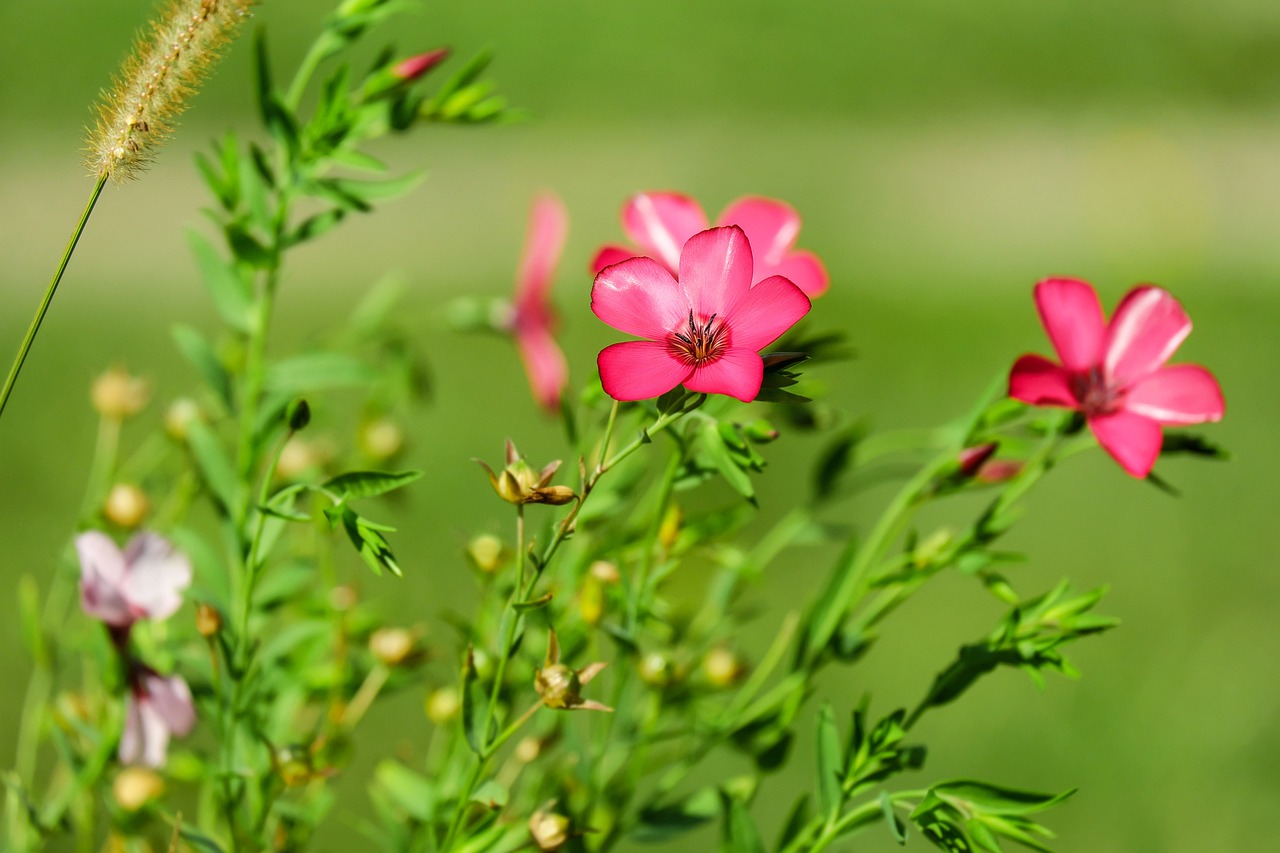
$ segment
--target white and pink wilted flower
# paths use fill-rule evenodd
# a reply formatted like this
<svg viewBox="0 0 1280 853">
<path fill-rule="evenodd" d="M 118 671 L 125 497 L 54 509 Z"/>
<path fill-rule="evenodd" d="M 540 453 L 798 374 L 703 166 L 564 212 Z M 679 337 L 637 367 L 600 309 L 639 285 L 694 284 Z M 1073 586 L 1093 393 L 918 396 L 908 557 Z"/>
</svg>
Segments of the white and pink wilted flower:
<svg viewBox="0 0 1280 853">
<path fill-rule="evenodd" d="M 568 220 L 563 203 L 554 194 L 544 193 L 536 197 L 531 208 L 528 230 L 518 270 L 512 308 L 507 327 L 514 338 L 535 400 L 547 411 L 557 411 L 568 380 L 568 369 L 565 357 L 555 339 L 556 315 L 550 303 L 550 289 L 567 234 Z"/>
<path fill-rule="evenodd" d="M 88 531 L 77 536 L 76 546 L 81 566 L 81 609 L 115 629 L 126 629 L 139 619 L 165 620 L 181 606 L 181 591 L 191 584 L 192 569 L 188 558 L 162 537 L 153 533 L 141 533 L 132 538 L 123 552 L 107 535 L 98 531 Z"/>
<path fill-rule="evenodd" d="M 679 256 L 678 279 L 654 259 L 637 256 L 606 267 L 596 277 L 592 291 L 592 311 L 602 320 L 619 331 L 648 339 L 612 344 L 600 352 L 597 363 L 605 392 L 621 401 L 654 398 L 681 385 L 693 392 L 726 394 L 748 403 L 759 394 L 765 365 L 758 351 L 779 337 L 810 310 L 810 300 L 793 282 L 777 274 L 757 281 L 753 280 L 753 250 L 741 227 L 729 226 L 702 231 L 689 238 Z"/>
<path fill-rule="evenodd" d="M 821 260 L 812 252 L 792 249 L 802 224 L 798 213 L 787 203 L 763 197 L 745 197 L 734 202 L 716 219 L 716 226 L 736 225 L 742 229 L 751 244 L 755 264 L 753 284 L 775 275 L 786 277 L 812 299 L 828 290 L 829 276 Z M 633 196 L 623 205 L 622 222 L 627 235 L 639 246 L 638 250 L 616 245 L 603 246 L 592 262 L 592 271 L 597 274 L 606 267 L 640 254 L 653 258 L 674 274 L 678 272 L 682 248 L 691 236 L 709 228 L 709 222 L 700 205 L 690 197 L 675 192 L 644 192 Z"/>
<path fill-rule="evenodd" d="M 176 675 L 165 677 L 147 668 L 140 668 L 135 674 L 126 702 L 126 719 L 119 746 L 119 760 L 125 764 L 140 764 L 155 768 L 163 766 L 167 756 L 167 748 L 171 736 L 183 737 L 191 731 L 197 721 L 191 691 L 183 678 Z"/>
<path fill-rule="evenodd" d="M 1206 368 L 1193 364 L 1165 364 L 1193 327 L 1177 300 L 1161 288 L 1147 285 L 1134 288 L 1122 300 L 1108 324 L 1095 291 L 1087 282 L 1070 279 L 1046 279 L 1035 286 L 1035 299 L 1043 325 L 1062 363 L 1058 364 L 1040 355 L 1023 355 L 1010 371 L 1009 396 L 1030 404 L 1065 407 L 1082 413 L 1100 445 L 1133 477 L 1148 476 L 1162 447 L 1162 426 L 1195 424 L 1220 420 L 1224 412 L 1223 395 L 1215 378 Z"/>
</svg>

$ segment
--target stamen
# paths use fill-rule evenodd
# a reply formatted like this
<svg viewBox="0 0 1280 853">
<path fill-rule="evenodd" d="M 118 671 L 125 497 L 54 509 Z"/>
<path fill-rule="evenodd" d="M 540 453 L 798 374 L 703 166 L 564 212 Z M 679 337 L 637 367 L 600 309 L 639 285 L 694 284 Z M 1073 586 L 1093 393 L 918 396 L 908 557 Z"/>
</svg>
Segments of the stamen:
<svg viewBox="0 0 1280 853">
<path fill-rule="evenodd" d="M 692 366 L 696 366 L 712 362 L 722 355 L 728 344 L 728 328 L 723 322 L 717 323 L 717 315 L 713 314 L 700 324 L 691 309 L 687 323 L 687 329 L 674 329 L 668 341 L 669 350 L 674 355 Z"/>
</svg>

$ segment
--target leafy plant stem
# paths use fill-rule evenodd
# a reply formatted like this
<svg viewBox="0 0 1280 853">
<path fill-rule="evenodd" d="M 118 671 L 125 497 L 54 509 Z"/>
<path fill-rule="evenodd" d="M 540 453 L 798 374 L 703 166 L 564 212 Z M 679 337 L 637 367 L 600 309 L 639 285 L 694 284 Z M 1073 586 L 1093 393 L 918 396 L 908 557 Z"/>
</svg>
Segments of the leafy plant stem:
<svg viewBox="0 0 1280 853">
<path fill-rule="evenodd" d="M 29 329 L 20 345 L 2 389 L 0 389 L 0 418 L 12 393 L 15 383 L 27 357 L 72 255 L 105 185 L 108 176 L 102 175 L 96 182 L 89 199 L 71 236 L 49 285 L 38 307 Z"/>
</svg>

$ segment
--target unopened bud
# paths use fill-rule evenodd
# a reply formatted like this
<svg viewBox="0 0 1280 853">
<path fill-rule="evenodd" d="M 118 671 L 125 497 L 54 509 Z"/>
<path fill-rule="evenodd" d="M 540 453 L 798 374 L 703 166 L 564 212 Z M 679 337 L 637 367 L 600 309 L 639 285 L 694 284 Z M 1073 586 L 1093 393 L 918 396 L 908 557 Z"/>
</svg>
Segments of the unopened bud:
<svg viewBox="0 0 1280 853">
<path fill-rule="evenodd" d="M 673 503 L 668 507 L 658 530 L 658 541 L 664 550 L 670 550 L 676 543 L 681 530 L 683 518 L 683 512 L 679 506 Z"/>
<path fill-rule="evenodd" d="M 652 652 L 642 657 L 638 666 L 640 676 L 642 680 L 651 685 L 660 687 L 670 684 L 674 676 L 674 668 L 666 655 L 658 652 Z"/>
<path fill-rule="evenodd" d="M 416 638 L 412 632 L 403 628 L 383 628 L 375 631 L 370 637 L 369 648 L 374 657 L 385 666 L 392 667 L 403 664 L 413 656 L 416 650 Z"/>
<path fill-rule="evenodd" d="M 166 411 L 164 420 L 166 433 L 172 438 L 179 441 L 184 441 L 187 437 L 190 423 L 202 417 L 199 405 L 193 400 L 186 398 L 179 398 L 171 403 Z"/>
<path fill-rule="evenodd" d="M 579 612 L 584 622 L 592 626 L 598 625 L 603 615 L 605 603 L 605 592 L 603 584 L 599 579 L 589 573 L 583 580 L 577 596 L 577 600 Z"/>
<path fill-rule="evenodd" d="M 285 417 L 289 430 L 294 432 L 302 430 L 311 422 L 311 411 L 306 399 L 298 398 L 290 402 L 286 410 Z"/>
<path fill-rule="evenodd" d="M 541 740 L 535 737 L 524 737 L 517 744 L 513 752 L 515 759 L 520 762 L 526 764 L 533 762 L 540 754 L 542 750 L 542 744 Z"/>
<path fill-rule="evenodd" d="M 93 383 L 91 391 L 92 406 L 102 417 L 120 421 L 137 414 L 146 406 L 150 395 L 149 385 L 145 380 L 133 376 L 121 369 L 113 368 L 100 375 Z"/>
<path fill-rule="evenodd" d="M 709 651 L 704 658 L 702 666 L 708 682 L 713 686 L 722 688 L 730 686 L 740 679 L 746 668 L 733 652 L 726 648 L 718 646 Z"/>
<path fill-rule="evenodd" d="M 1019 475 L 1025 466 L 1023 462 L 1016 460 L 989 460 L 978 470 L 977 479 L 983 483 L 996 484 L 1008 481 Z"/>
<path fill-rule="evenodd" d="M 347 611 L 354 607 L 358 601 L 358 596 L 355 589 L 351 586 L 346 584 L 336 586 L 330 590 L 329 597 L 330 606 L 336 611 L 341 612 Z"/>
<path fill-rule="evenodd" d="M 427 717 L 437 725 L 441 725 L 453 719 L 460 712 L 461 704 L 460 697 L 457 689 L 453 687 L 442 687 L 430 693 L 426 699 L 425 710 Z"/>
<path fill-rule="evenodd" d="M 295 787 L 305 784 L 315 777 L 315 774 L 310 751 L 303 746 L 293 745 L 280 748 L 275 755 L 275 764 L 276 772 L 287 787 Z"/>
<path fill-rule="evenodd" d="M 379 418 L 367 422 L 360 428 L 358 439 L 362 451 L 370 458 L 379 461 L 385 461 L 394 457 L 404 448 L 405 440 L 404 432 L 396 422 L 388 418 Z"/>
<path fill-rule="evenodd" d="M 150 503 L 145 493 L 136 485 L 120 483 L 112 487 L 104 504 L 103 513 L 106 519 L 110 522 L 124 528 L 135 528 L 145 520 L 150 511 Z"/>
<path fill-rule="evenodd" d="M 762 419 L 758 419 L 743 426 L 742 430 L 746 437 L 752 441 L 758 443 L 766 443 L 774 441 L 779 437 L 780 433 L 769 421 Z"/>
<path fill-rule="evenodd" d="M 321 442 L 311 441 L 295 436 L 286 442 L 280 453 L 276 468 L 276 476 L 282 480 L 294 480 L 307 473 L 323 467 L 330 457 L 329 448 Z"/>
<path fill-rule="evenodd" d="M 467 555 L 470 560 L 480 571 L 491 574 L 499 570 L 506 561 L 506 549 L 503 543 L 498 537 L 488 534 L 483 534 L 474 538 L 469 544 L 467 550 Z"/>
<path fill-rule="evenodd" d="M 154 771 L 148 768 L 137 766 L 130 766 L 121 770 L 114 780 L 112 786 L 113 796 L 119 806 L 127 812 L 136 812 L 160 797 L 164 791 L 164 780 Z"/>
<path fill-rule="evenodd" d="M 196 609 L 196 625 L 198 633 L 206 639 L 213 639 L 222 628 L 222 616 L 216 608 L 208 604 L 199 604 Z"/>
<path fill-rule="evenodd" d="M 448 48 L 440 48 L 404 59 L 393 67 L 393 74 L 400 80 L 404 82 L 411 82 L 420 78 L 447 58 L 451 52 Z"/>
<path fill-rule="evenodd" d="M 535 812 L 529 820 L 529 832 L 537 849 L 543 852 L 560 850 L 568 840 L 571 823 L 568 817 L 549 811 L 554 804 L 553 801 Z"/>
<path fill-rule="evenodd" d="M 621 578 L 619 570 L 615 564 L 604 560 L 597 560 L 592 563 L 588 570 L 591 576 L 606 584 L 617 584 Z"/>
<path fill-rule="evenodd" d="M 996 452 L 998 445 L 994 442 L 989 442 L 981 445 L 972 446 L 961 451 L 958 456 L 959 474 L 964 477 L 973 477 L 988 459 Z"/>
</svg>

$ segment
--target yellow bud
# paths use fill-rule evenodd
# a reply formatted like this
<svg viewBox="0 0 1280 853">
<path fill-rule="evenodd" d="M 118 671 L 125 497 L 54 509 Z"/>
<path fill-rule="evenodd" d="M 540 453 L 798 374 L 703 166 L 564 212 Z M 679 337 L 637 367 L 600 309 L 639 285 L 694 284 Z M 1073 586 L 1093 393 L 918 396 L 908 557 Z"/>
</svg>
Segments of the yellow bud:
<svg viewBox="0 0 1280 853">
<path fill-rule="evenodd" d="M 358 601 L 358 596 L 356 591 L 352 586 L 343 584 L 336 586 L 330 590 L 329 597 L 330 606 L 336 611 L 343 612 L 347 611 L 354 607 Z"/>
<path fill-rule="evenodd" d="M 537 759 L 542 749 L 542 743 L 538 738 L 532 737 L 524 737 L 517 744 L 514 750 L 513 754 L 516 760 L 527 765 Z"/>
<path fill-rule="evenodd" d="M 221 614 L 213 606 L 206 604 L 198 604 L 196 611 L 196 625 L 198 633 L 206 639 L 211 639 L 220 631 L 222 624 Z"/>
<path fill-rule="evenodd" d="M 591 576 L 607 584 L 615 584 L 619 582 L 621 578 L 620 573 L 616 565 L 610 562 L 601 560 L 597 560 L 591 564 L 588 570 Z"/>
<path fill-rule="evenodd" d="M 605 600 L 604 588 L 600 580 L 589 573 L 583 580 L 577 597 L 579 613 L 586 624 L 593 626 L 598 625 L 603 615 Z"/>
<path fill-rule="evenodd" d="M 666 686 L 674 679 L 674 668 L 666 655 L 654 651 L 644 656 L 639 663 L 639 673 L 642 680 L 654 686 Z"/>
<path fill-rule="evenodd" d="M 314 442 L 296 436 L 285 443 L 280 453 L 276 467 L 276 477 L 282 480 L 293 480 L 306 473 L 322 466 L 324 460 Z"/>
<path fill-rule="evenodd" d="M 371 652 L 377 660 L 386 666 L 393 667 L 405 663 L 415 653 L 416 639 L 412 632 L 403 628 L 382 628 L 372 634 L 369 641 L 369 647 Z"/>
<path fill-rule="evenodd" d="M 467 548 L 467 555 L 471 561 L 480 571 L 491 574 L 499 570 L 506 560 L 506 549 L 503 543 L 498 537 L 488 534 L 483 534 L 472 539 Z"/>
<path fill-rule="evenodd" d="M 93 383 L 91 391 L 91 399 L 93 407 L 102 417 L 114 420 L 123 420 L 136 414 L 146 406 L 150 396 L 149 385 L 145 380 L 133 376 L 121 369 L 113 368 L 100 375 Z"/>
<path fill-rule="evenodd" d="M 437 725 L 442 725 L 453 719 L 459 712 L 461 705 L 460 697 L 457 689 L 453 687 L 442 687 L 430 693 L 426 699 L 425 708 L 427 717 Z"/>
<path fill-rule="evenodd" d="M 683 519 L 683 513 L 679 505 L 673 504 L 668 507 L 658 531 L 658 540 L 664 550 L 670 550 L 675 544 L 680 533 Z"/>
<path fill-rule="evenodd" d="M 703 670 L 708 682 L 716 687 L 728 687 L 735 683 L 745 672 L 745 668 L 742 663 L 733 652 L 726 648 L 718 646 L 710 650 L 705 657 L 702 664 Z"/>
<path fill-rule="evenodd" d="M 103 513 L 108 521 L 125 528 L 134 528 L 141 524 L 150 512 L 150 503 L 145 493 L 135 485 L 120 483 L 112 487 L 104 504 Z"/>
<path fill-rule="evenodd" d="M 154 770 L 142 767 L 132 766 L 122 769 L 113 782 L 112 789 L 114 798 L 119 806 L 126 811 L 131 812 L 137 811 L 160 797 L 164 791 L 164 781 Z"/>
<path fill-rule="evenodd" d="M 358 436 L 358 441 L 363 452 L 372 459 L 382 461 L 391 459 L 403 449 L 405 442 L 404 432 L 396 422 L 388 418 L 379 418 L 362 424 Z"/>
<path fill-rule="evenodd" d="M 186 398 L 179 398 L 171 403 L 165 414 L 165 430 L 170 437 L 178 441 L 183 441 L 187 438 L 189 426 L 192 422 L 201 418 L 201 411 L 199 405 L 193 400 Z"/>
<path fill-rule="evenodd" d="M 309 751 L 305 747 L 297 746 L 287 746 L 279 749 L 276 754 L 275 761 L 277 773 L 286 786 L 293 787 L 305 784 L 313 778 L 315 774 Z"/>
<path fill-rule="evenodd" d="M 549 811 L 553 803 L 549 803 L 534 813 L 529 822 L 529 830 L 535 845 L 539 851 L 558 851 L 568 841 L 570 826 L 569 818 Z"/>
</svg>

